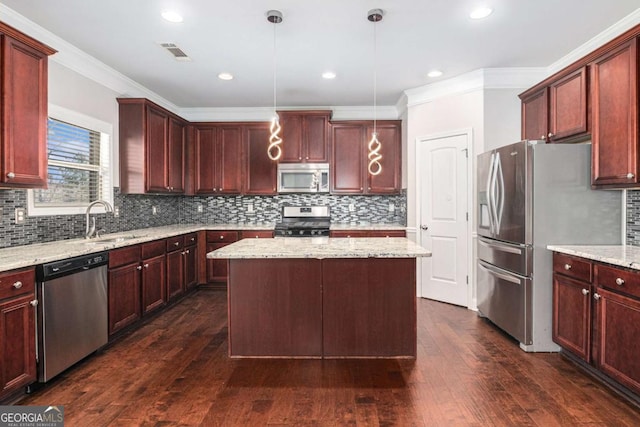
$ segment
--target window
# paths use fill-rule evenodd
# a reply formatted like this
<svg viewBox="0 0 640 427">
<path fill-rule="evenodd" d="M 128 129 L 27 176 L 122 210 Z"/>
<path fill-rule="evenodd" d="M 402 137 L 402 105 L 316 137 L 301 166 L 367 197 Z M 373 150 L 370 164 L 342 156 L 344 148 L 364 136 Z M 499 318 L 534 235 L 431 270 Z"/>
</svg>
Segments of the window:
<svg viewBox="0 0 640 427">
<path fill-rule="evenodd" d="M 28 211 L 30 216 L 72 214 L 84 213 L 90 201 L 101 199 L 113 203 L 113 195 L 110 172 L 111 144 L 112 125 L 63 108 L 50 105 L 47 132 L 48 174 L 48 188 L 28 190 Z"/>
</svg>

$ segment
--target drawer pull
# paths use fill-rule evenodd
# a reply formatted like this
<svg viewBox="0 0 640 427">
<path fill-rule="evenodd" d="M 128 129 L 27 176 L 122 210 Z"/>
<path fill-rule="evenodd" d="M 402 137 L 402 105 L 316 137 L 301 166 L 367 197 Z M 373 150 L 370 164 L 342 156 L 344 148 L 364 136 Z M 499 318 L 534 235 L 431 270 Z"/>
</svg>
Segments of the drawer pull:
<svg viewBox="0 0 640 427">
<path fill-rule="evenodd" d="M 195 237 L 193 237 L 190 239 L 193 243 L 195 241 Z"/>
<path fill-rule="evenodd" d="M 142 270 L 142 266 L 137 266 L 136 269 L 138 270 Z"/>
<path fill-rule="evenodd" d="M 634 174 L 632 173 L 628 173 L 626 177 L 628 178 L 626 179 L 632 179 L 634 178 Z"/>
<path fill-rule="evenodd" d="M 569 264 L 565 264 L 564 267 L 564 269 L 568 271 L 569 270 L 570 270 L 572 266 Z"/>
<path fill-rule="evenodd" d="M 18 282 L 13 283 L 13 287 L 16 289 L 21 289 L 23 285 L 24 284 L 20 281 L 16 281 Z"/>
<path fill-rule="evenodd" d="M 38 301 L 37 299 L 35 300 L 30 301 L 30 305 L 34 307 L 36 307 L 38 305 Z"/>
<path fill-rule="evenodd" d="M 144 263 L 144 268 L 149 268 L 149 264 L 147 262 L 145 265 Z"/>
<path fill-rule="evenodd" d="M 595 300 L 599 300 L 601 297 L 601 295 L 597 293 L 594 293 L 593 297 Z"/>
<path fill-rule="evenodd" d="M 619 286 L 620 286 L 624 285 L 625 281 L 623 279 L 618 277 L 617 279 L 616 277 L 615 283 Z"/>
<path fill-rule="evenodd" d="M 218 238 L 221 240 L 225 239 L 224 238 L 224 236 L 222 235 Z"/>
<path fill-rule="evenodd" d="M 587 295 L 589 294 L 589 290 L 583 288 L 581 292 L 582 292 L 582 294 L 586 296 Z"/>
<path fill-rule="evenodd" d="M 7 177 L 8 179 L 12 179 L 15 178 L 15 173 L 11 172 L 9 172 L 8 174 L 7 172 Z"/>
<path fill-rule="evenodd" d="M 178 242 L 174 242 L 175 247 L 176 246 L 179 246 L 181 244 Z"/>
</svg>

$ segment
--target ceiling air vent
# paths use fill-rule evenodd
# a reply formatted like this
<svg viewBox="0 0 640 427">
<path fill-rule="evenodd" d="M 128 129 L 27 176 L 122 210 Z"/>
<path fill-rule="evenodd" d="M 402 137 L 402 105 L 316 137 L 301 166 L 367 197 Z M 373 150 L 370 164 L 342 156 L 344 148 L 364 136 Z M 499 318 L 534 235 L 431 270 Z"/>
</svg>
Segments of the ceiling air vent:
<svg viewBox="0 0 640 427">
<path fill-rule="evenodd" d="M 167 50 L 177 61 L 191 61 L 191 58 L 175 44 L 173 43 L 160 43 L 160 46 Z"/>
</svg>

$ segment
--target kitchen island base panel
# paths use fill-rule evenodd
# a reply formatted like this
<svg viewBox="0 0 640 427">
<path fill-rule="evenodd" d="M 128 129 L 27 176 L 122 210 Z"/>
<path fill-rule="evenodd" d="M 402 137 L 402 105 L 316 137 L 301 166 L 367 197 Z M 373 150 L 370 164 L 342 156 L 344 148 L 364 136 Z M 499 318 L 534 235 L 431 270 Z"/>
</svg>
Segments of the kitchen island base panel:
<svg viewBox="0 0 640 427">
<path fill-rule="evenodd" d="M 385 258 L 387 259 L 323 259 L 323 352 L 325 357 L 416 357 L 416 265 L 415 258 L 405 259 Z"/>
<path fill-rule="evenodd" d="M 229 357 L 269 357 L 350 358 L 405 357 L 416 358 L 416 329 L 415 258 L 394 258 L 268 259 L 229 259 L 229 281 L 228 292 L 229 314 Z"/>
<path fill-rule="evenodd" d="M 313 357 L 320 358 L 322 354 L 322 276 L 320 260 L 290 259 L 257 259 L 245 260 L 231 259 L 229 263 L 228 305 L 229 309 L 229 356 L 252 357 L 268 356 L 275 357 Z"/>
</svg>

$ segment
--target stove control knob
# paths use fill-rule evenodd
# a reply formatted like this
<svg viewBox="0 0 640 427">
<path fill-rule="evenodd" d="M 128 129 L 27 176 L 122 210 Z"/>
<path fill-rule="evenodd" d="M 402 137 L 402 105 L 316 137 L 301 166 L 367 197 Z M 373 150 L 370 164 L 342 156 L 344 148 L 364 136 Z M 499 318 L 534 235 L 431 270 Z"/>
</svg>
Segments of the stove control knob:
<svg viewBox="0 0 640 427">
<path fill-rule="evenodd" d="M 299 235 L 303 235 L 304 233 L 303 229 L 302 231 L 301 229 L 299 232 Z"/>
<path fill-rule="evenodd" d="M 292 235 L 292 231 L 291 230 L 287 230 L 287 232 L 285 232 L 289 235 Z"/>
</svg>

